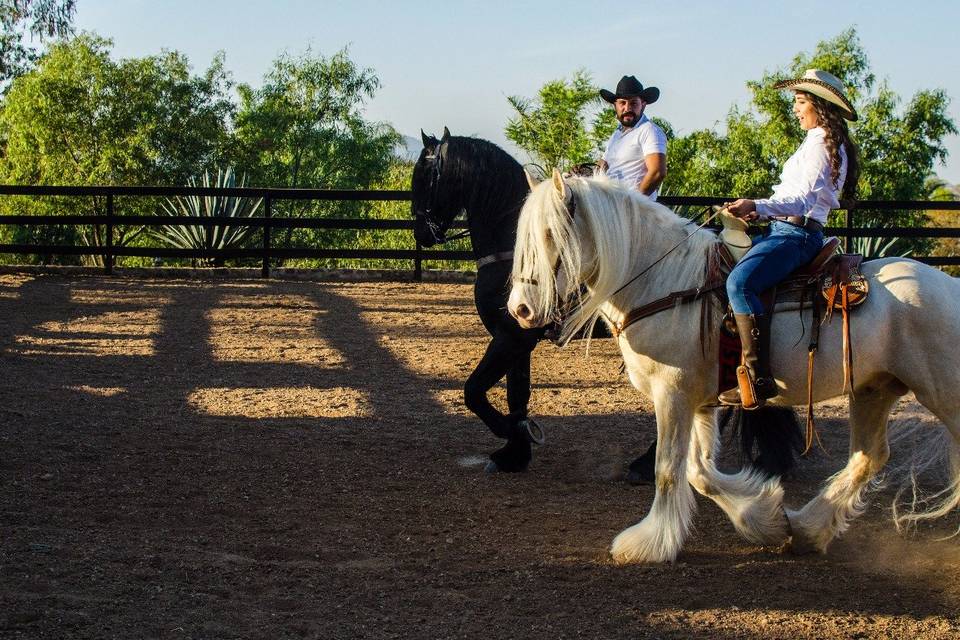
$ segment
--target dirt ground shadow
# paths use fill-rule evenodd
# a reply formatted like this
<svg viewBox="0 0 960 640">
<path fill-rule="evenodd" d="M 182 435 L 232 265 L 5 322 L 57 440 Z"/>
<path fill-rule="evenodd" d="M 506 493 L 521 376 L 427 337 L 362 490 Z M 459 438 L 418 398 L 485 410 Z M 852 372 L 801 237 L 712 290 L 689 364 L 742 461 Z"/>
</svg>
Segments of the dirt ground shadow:
<svg viewBox="0 0 960 640">
<path fill-rule="evenodd" d="M 0 638 L 816 638 L 959 637 L 960 544 L 937 540 L 957 519 L 901 539 L 889 522 L 889 493 L 876 491 L 866 512 L 826 555 L 795 557 L 744 542 L 713 503 L 699 498 L 695 532 L 676 564 L 616 568 L 606 557 L 611 538 L 645 514 L 654 492 L 622 482 L 626 464 L 653 440 L 651 407 L 619 373 L 620 357 L 610 340 L 558 349 L 547 342 L 534 353 L 533 413 L 549 432 L 525 475 L 483 475 L 484 457 L 499 444 L 462 406 L 460 387 L 487 344 L 467 285 L 147 279 L 5 273 L 0 287 Z M 821 430 L 830 456 L 815 454 L 786 482 L 789 503 L 797 505 L 843 464 L 847 438 L 843 406 L 821 407 Z M 915 420 L 916 406 L 904 404 L 900 411 Z"/>
</svg>

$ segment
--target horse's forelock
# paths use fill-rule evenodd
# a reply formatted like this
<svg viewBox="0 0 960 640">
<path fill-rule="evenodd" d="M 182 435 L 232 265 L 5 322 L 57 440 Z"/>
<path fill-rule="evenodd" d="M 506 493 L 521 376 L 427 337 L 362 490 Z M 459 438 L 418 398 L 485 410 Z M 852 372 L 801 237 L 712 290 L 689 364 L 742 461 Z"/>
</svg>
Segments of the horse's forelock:
<svg viewBox="0 0 960 640">
<path fill-rule="evenodd" d="M 550 181 L 546 181 L 535 188 L 525 202 L 519 219 L 513 275 L 515 282 L 533 281 L 537 283 L 533 300 L 540 312 L 548 316 L 555 315 L 558 291 L 555 268 L 558 256 L 560 260 L 560 266 L 567 276 L 566 287 L 558 293 L 562 298 L 579 288 L 578 277 L 581 251 L 568 210 L 568 206 Z"/>
</svg>

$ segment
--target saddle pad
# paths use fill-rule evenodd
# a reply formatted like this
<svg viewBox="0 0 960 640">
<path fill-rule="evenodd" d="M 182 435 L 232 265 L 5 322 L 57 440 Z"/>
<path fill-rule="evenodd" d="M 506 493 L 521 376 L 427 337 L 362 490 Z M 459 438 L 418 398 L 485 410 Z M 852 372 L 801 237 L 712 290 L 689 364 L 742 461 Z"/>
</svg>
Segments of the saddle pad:
<svg viewBox="0 0 960 640">
<path fill-rule="evenodd" d="M 737 386 L 736 368 L 741 364 L 741 342 L 735 326 L 732 330 L 723 324 L 719 327 L 718 354 L 718 386 L 717 395 Z"/>
</svg>

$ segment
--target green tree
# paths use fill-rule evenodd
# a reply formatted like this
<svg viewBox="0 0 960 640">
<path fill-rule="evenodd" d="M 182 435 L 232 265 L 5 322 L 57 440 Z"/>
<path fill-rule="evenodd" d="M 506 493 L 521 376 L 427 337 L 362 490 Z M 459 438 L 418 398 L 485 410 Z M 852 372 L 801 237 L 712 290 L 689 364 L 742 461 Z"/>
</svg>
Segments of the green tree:
<svg viewBox="0 0 960 640">
<path fill-rule="evenodd" d="M 235 122 L 231 153 L 234 166 L 249 176 L 251 184 L 298 188 L 365 189 L 386 172 L 393 158 L 393 150 L 402 138 L 389 124 L 366 121 L 362 115 L 365 100 L 373 96 L 380 83 L 372 69 L 357 68 L 344 48 L 329 58 L 309 51 L 298 57 L 283 55 L 275 60 L 261 87 L 239 86 L 240 103 Z M 319 203 L 305 204 L 294 202 L 281 215 L 357 217 L 361 207 L 355 203 Z M 281 242 L 286 247 L 297 245 L 323 246 L 337 241 L 344 233 L 302 229 L 288 231 Z"/>
<path fill-rule="evenodd" d="M 91 34 L 85 34 L 53 46 L 33 70 L 13 81 L 0 112 L 0 138 L 3 142 L 0 177 L 6 183 L 44 185 L 85 185 L 108 184 L 139 185 L 183 184 L 190 176 L 213 165 L 224 143 L 233 106 L 227 94 L 231 84 L 219 56 L 202 76 L 192 76 L 186 57 L 176 52 L 115 62 L 109 57 L 111 42 Z M 4 199 L 2 206 L 24 213 L 55 214 L 62 211 L 101 213 L 105 204 L 98 198 L 74 199 L 38 199 Z M 102 228 L 79 228 L 80 241 L 89 245 L 102 245 Z M 126 213 L 148 213 L 155 203 L 137 199 L 123 204 Z M 119 228 L 119 243 L 129 242 L 140 230 Z"/>
<path fill-rule="evenodd" d="M 25 72 L 38 57 L 36 49 L 25 44 L 24 38 L 44 40 L 72 34 L 72 21 L 76 4 L 76 0 L 0 0 L 0 83 L 4 83 Z"/>
<path fill-rule="evenodd" d="M 507 98 L 517 116 L 509 120 L 505 130 L 505 136 L 530 154 L 532 160 L 540 165 L 548 173 L 556 168 L 562 171 L 578 164 L 595 161 L 606 140 L 615 127 L 616 122 L 610 109 L 601 109 L 603 102 L 587 71 L 578 70 L 569 81 L 562 79 L 549 82 L 541 87 L 536 100 L 513 95 Z"/>
</svg>

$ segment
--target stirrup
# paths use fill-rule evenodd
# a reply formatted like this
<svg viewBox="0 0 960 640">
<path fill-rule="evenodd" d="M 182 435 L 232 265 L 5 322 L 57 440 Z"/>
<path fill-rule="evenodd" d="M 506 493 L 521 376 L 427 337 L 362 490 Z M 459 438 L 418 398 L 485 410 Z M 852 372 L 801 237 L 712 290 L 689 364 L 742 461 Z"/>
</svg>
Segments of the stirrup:
<svg viewBox="0 0 960 640">
<path fill-rule="evenodd" d="M 742 366 L 737 369 L 738 386 L 725 390 L 718 395 L 719 405 L 740 407 L 746 410 L 753 410 L 764 406 L 766 400 L 779 396 L 775 381 L 771 378 L 761 378 L 757 381 L 763 380 L 763 384 L 757 385 L 751 380 L 748 373 L 739 371 L 746 368 Z"/>
</svg>

